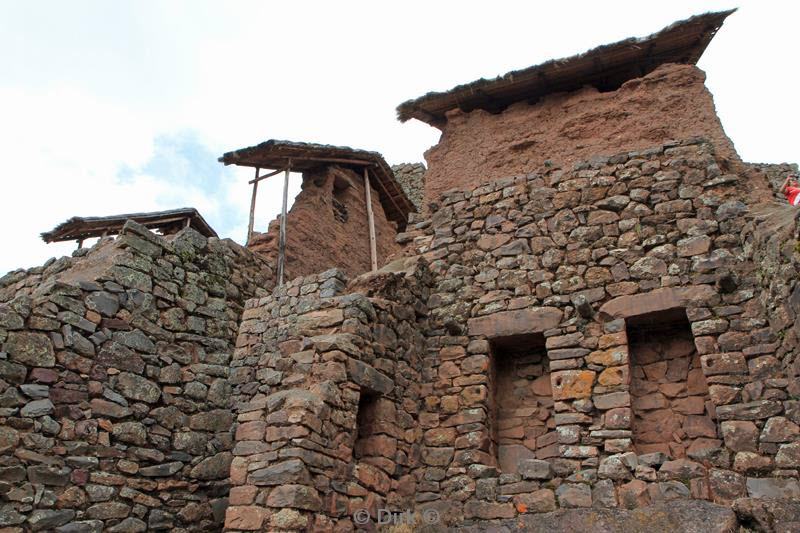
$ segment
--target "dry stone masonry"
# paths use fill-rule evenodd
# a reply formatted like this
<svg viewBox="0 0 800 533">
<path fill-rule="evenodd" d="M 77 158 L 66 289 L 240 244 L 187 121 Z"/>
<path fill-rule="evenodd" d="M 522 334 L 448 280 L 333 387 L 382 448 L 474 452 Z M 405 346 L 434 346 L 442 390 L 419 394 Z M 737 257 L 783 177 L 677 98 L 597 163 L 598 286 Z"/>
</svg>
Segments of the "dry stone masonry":
<svg viewBox="0 0 800 533">
<path fill-rule="evenodd" d="M 245 299 L 261 294 L 270 281 L 270 267 L 257 256 L 230 241 L 207 239 L 190 228 L 167 240 L 129 221 L 118 240 L 104 240 L 93 248 L 29 271 L 12 272 L 0 280 L 0 401 L 0 490 L 4 501 L 0 521 L 3 531 L 116 532 L 155 531 L 207 531 L 221 526 L 226 507 L 233 442 L 230 364 Z"/>
<path fill-rule="evenodd" d="M 773 201 L 783 173 L 797 166 L 742 164 L 722 130 L 695 62 L 730 11 L 691 18 L 640 41 L 625 41 L 556 63 L 406 102 L 400 112 L 443 128 L 442 142 L 429 152 L 430 169 L 410 164 L 377 174 L 373 197 L 380 269 L 370 271 L 362 172 L 351 159 L 304 166 L 304 188 L 290 214 L 288 269 L 294 279 L 280 285 L 275 278 L 275 228 L 250 240 L 250 249 L 187 229 L 164 238 L 129 220 L 120 235 L 41 267 L 0 277 L 0 533 L 57 532 L 227 531 L 326 532 L 380 531 L 379 519 L 415 520 L 414 532 L 615 531 L 800 531 L 800 300 L 798 235 L 795 222 L 777 228 L 760 223 L 758 210 Z M 544 95 L 541 80 L 570 74 L 576 79 L 558 78 L 568 93 Z M 559 124 L 558 136 L 531 130 L 531 115 Z M 328 150 L 352 149 L 272 141 L 260 146 Z M 418 206 L 406 225 L 404 194 Z M 600 79 L 596 70 L 611 61 L 623 61 Z M 240 164 L 253 148 L 225 155 Z M 599 135 L 623 127 L 624 136 Z"/>
<path fill-rule="evenodd" d="M 449 525 L 508 520 L 538 512 L 560 517 L 558 509 L 632 509 L 692 498 L 735 507 L 742 520 L 792 513 L 784 507 L 764 511 L 759 501 L 797 495 L 795 388 L 793 314 L 779 303 L 771 314 L 788 314 L 782 329 L 771 327 L 761 288 L 785 292 L 786 280 L 754 275 L 765 239 L 747 215 L 738 174 L 723 172 L 712 145 L 703 139 L 690 139 L 645 150 L 595 158 L 567 169 L 551 168 L 443 196 L 440 209 L 429 218 L 413 217 L 408 232 L 397 236 L 409 255 L 348 283 L 338 270 L 299 279 L 268 297 L 248 302 L 237 343 L 236 371 L 248 375 L 235 390 L 239 412 L 226 526 L 229 531 L 271 530 L 352 531 L 354 512 L 366 508 L 375 520 L 379 509 L 435 511 Z M 737 523 L 733 511 L 727 510 L 716 523 Z"/>
</svg>

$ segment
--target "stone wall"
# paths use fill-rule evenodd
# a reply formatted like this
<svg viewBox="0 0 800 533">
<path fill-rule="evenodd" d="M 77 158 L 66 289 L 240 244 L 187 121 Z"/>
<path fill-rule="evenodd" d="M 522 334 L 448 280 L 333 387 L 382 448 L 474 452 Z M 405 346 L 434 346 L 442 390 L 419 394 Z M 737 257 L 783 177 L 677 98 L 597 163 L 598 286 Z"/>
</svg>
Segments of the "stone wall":
<svg viewBox="0 0 800 533">
<path fill-rule="evenodd" d="M 722 159 L 739 160 L 715 112 L 712 96 L 704 85 L 705 73 L 696 67 L 688 65 L 665 64 L 646 76 L 628 81 L 615 91 L 599 92 L 591 87 L 569 93 L 551 94 L 534 103 L 518 102 L 497 115 L 481 109 L 466 113 L 456 110 L 449 113 L 439 143 L 425 153 L 427 163 L 425 203 L 437 201 L 439 195 L 451 189 L 466 190 L 500 179 L 529 172 L 546 164 L 567 165 L 601 154 L 611 154 L 625 150 L 641 150 L 674 139 L 682 139 L 698 135 L 710 138 Z"/>
<path fill-rule="evenodd" d="M 352 277 L 370 270 L 370 246 L 363 176 L 347 168 L 335 166 L 323 166 L 317 171 L 304 173 L 302 189 L 287 216 L 286 273 L 284 280 L 315 274 L 333 268 L 338 268 Z M 398 249 L 394 239 L 397 233 L 396 225 L 386 219 L 376 185 L 372 183 L 372 202 L 377 244 L 378 264 L 383 265 L 388 257 Z M 270 223 L 268 233 L 256 233 L 248 246 L 276 265 L 279 239 L 279 217 Z"/>
<path fill-rule="evenodd" d="M 0 279 L 0 524 L 10 531 L 205 531 L 226 530 L 352 531 L 358 510 L 376 520 L 379 510 L 436 512 L 440 523 L 478 528 L 485 522 L 573 508 L 636 508 L 678 499 L 699 499 L 732 506 L 749 523 L 792 512 L 753 498 L 800 498 L 800 359 L 800 288 L 795 277 L 800 262 L 795 227 L 770 232 L 750 216 L 751 208 L 774 192 L 762 173 L 726 173 L 712 143 L 694 138 L 575 163 L 570 169 L 550 167 L 442 196 L 431 218 L 415 215 L 397 243 L 408 256 L 350 281 L 339 268 L 298 278 L 275 290 L 270 261 L 231 242 L 204 238 L 191 230 L 163 239 L 130 222 L 119 238 L 36 269 L 14 272 Z"/>
<path fill-rule="evenodd" d="M 4 532 L 39 531 L 78 532 L 207 531 L 221 528 L 227 502 L 233 441 L 229 367 L 244 301 L 274 284 L 271 268 L 263 259 L 228 240 L 207 239 L 189 228 L 165 239 L 130 221 L 116 240 L 104 239 L 93 248 L 28 271 L 15 271 L 0 279 L 0 488 L 2 500 L 0 527 Z"/>
<path fill-rule="evenodd" d="M 403 189 L 406 195 L 415 206 L 419 213 L 423 210 L 426 169 L 424 163 L 404 163 L 397 165 L 393 165 L 392 170 L 396 179 Z"/>
<path fill-rule="evenodd" d="M 376 273 L 365 274 L 350 284 L 346 295 L 343 272 L 335 270 L 295 280 L 267 297 L 247 302 L 233 363 L 234 397 L 239 408 L 230 480 L 233 486 L 226 518 L 226 531 L 274 530 L 343 531 L 352 529 L 352 513 L 363 508 L 375 515 L 377 509 L 390 508 L 400 511 L 413 507 L 415 498 L 425 497 L 434 485 L 413 474 L 419 463 L 419 440 L 434 443 L 445 442 L 455 430 L 420 433 L 419 408 L 420 359 L 425 348 L 420 323 L 426 321 L 429 275 L 424 265 L 390 265 Z M 426 460 L 442 465 L 451 459 L 433 450 Z"/>
<path fill-rule="evenodd" d="M 800 494 L 795 359 L 794 265 L 785 264 L 787 257 L 799 257 L 792 242 L 775 237 L 771 261 L 763 261 L 769 246 L 755 236 L 745 202 L 761 196 L 741 191 L 768 191 L 767 181 L 725 173 L 712 145 L 699 138 L 577 163 L 569 171 L 551 168 L 444 195 L 431 219 L 416 218 L 399 240 L 428 261 L 437 281 L 429 301 L 431 320 L 423 371 L 421 424 L 426 428 L 457 427 L 455 439 L 439 444 L 423 443 L 422 468 L 446 469 L 432 500 L 418 499 L 419 508 L 434 506 L 443 515 L 472 520 L 511 518 L 521 513 L 550 511 L 558 507 L 636 507 L 663 500 L 692 497 L 726 504 L 740 497 L 795 497 Z M 515 474 L 499 463 L 490 439 L 462 437 L 501 434 L 513 424 L 495 427 L 493 398 L 519 394 L 517 382 L 511 390 L 474 361 L 492 356 L 497 339 L 526 339 L 538 334 L 546 338 L 558 456 L 538 459 L 536 440 L 523 438 Z M 426 463 L 425 456 L 451 457 L 447 465 Z M 655 436 L 655 423 L 670 425 L 670 434 Z M 667 337 L 653 330 L 654 324 L 675 328 Z"/>
</svg>

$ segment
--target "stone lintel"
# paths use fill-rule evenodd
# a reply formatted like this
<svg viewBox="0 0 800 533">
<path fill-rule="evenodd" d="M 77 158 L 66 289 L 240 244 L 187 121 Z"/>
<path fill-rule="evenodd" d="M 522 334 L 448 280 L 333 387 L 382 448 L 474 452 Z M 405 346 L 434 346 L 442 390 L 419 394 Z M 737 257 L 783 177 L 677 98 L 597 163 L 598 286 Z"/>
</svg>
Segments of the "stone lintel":
<svg viewBox="0 0 800 533">
<path fill-rule="evenodd" d="M 703 301 L 715 295 L 716 291 L 709 285 L 697 285 L 685 287 L 661 288 L 644 293 L 617 297 L 605 303 L 600 309 L 600 317 L 604 322 L 621 318 L 625 319 L 630 317 L 679 308 L 687 307 L 693 302 Z"/>
<path fill-rule="evenodd" d="M 468 319 L 468 333 L 472 336 L 485 336 L 489 338 L 500 338 L 533 333 L 540 333 L 558 326 L 562 319 L 562 311 L 554 307 L 539 307 L 539 308 L 499 312 L 486 316 Z"/>
</svg>

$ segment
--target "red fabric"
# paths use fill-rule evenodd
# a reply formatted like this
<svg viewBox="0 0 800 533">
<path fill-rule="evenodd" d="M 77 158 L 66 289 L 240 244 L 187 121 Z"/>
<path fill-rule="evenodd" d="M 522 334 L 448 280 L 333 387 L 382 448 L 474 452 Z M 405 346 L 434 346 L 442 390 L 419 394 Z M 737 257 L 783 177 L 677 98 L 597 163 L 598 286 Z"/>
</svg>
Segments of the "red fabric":
<svg viewBox="0 0 800 533">
<path fill-rule="evenodd" d="M 800 188 L 796 187 L 788 186 L 785 192 L 786 197 L 790 205 L 797 206 L 800 201 Z"/>
</svg>

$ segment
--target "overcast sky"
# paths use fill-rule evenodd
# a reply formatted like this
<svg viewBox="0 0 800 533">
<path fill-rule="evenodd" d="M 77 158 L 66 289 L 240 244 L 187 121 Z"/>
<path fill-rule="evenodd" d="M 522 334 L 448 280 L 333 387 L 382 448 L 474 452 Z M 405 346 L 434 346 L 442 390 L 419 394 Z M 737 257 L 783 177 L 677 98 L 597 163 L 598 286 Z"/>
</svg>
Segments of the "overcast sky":
<svg viewBox="0 0 800 533">
<path fill-rule="evenodd" d="M 216 160 L 222 153 L 273 138 L 344 145 L 382 152 L 390 164 L 423 160 L 423 152 L 438 140 L 438 130 L 416 121 L 400 124 L 395 118 L 395 106 L 421 94 L 577 53 L 631 36 L 645 36 L 673 22 L 702 12 L 736 7 L 732 1 L 607 2 L 416 2 L 364 2 L 170 1 L 0 0 L 0 153 L 3 162 L 0 213 L 0 272 L 39 265 L 50 257 L 72 253 L 75 243 L 45 245 L 38 236 L 71 216 L 96 216 L 194 206 L 221 235 L 243 242 L 247 226 L 252 170 L 221 166 Z M 799 121 L 796 24 L 800 2 L 741 2 L 700 59 L 724 126 L 745 161 L 798 162 L 796 126 Z M 263 230 L 280 208 L 280 179 L 273 179 L 260 188 L 256 228 Z M 299 176 L 293 176 L 290 199 L 299 191 Z"/>
</svg>

